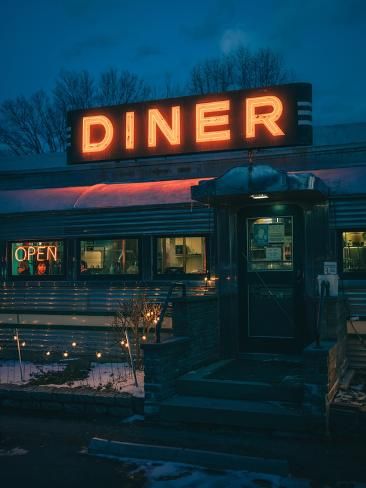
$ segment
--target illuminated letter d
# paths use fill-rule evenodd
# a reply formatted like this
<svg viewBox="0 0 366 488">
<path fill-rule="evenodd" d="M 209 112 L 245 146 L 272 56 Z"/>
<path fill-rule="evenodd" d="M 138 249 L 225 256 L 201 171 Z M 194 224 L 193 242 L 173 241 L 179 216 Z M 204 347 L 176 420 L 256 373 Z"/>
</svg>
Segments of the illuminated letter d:
<svg viewBox="0 0 366 488">
<path fill-rule="evenodd" d="M 105 116 L 102 115 L 92 116 L 83 117 L 82 134 L 82 153 L 92 153 L 104 151 L 110 144 L 113 138 L 113 126 L 109 118 Z M 104 137 L 100 140 L 96 142 L 91 142 L 91 127 L 97 125 L 102 126 L 105 132 Z"/>
</svg>

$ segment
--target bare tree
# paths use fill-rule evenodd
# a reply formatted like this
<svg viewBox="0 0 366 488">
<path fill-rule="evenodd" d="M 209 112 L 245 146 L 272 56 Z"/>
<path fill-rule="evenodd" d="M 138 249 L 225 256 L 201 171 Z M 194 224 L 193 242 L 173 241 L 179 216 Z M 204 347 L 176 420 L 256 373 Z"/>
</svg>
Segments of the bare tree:
<svg viewBox="0 0 366 488">
<path fill-rule="evenodd" d="M 142 368 L 142 363 L 141 350 L 140 346 L 142 342 L 148 341 L 155 332 L 156 326 L 161 313 L 161 304 L 152 303 L 148 300 L 145 294 L 142 293 L 129 299 L 120 301 L 114 318 L 112 324 L 113 329 L 116 335 L 116 339 L 122 346 L 126 346 L 126 333 L 128 334 L 131 347 L 135 362 L 137 368 Z"/>
<path fill-rule="evenodd" d="M 197 64 L 193 67 L 188 85 L 188 90 L 194 94 L 202 94 L 226 91 L 232 89 L 234 82 L 234 66 L 231 58 L 227 56 L 220 58 L 213 58 Z"/>
<path fill-rule="evenodd" d="M 267 48 L 259 50 L 253 58 L 252 64 L 253 78 L 252 87 L 263 87 L 283 83 L 289 79 L 289 72 L 284 68 L 282 59 L 280 55 Z"/>
<path fill-rule="evenodd" d="M 255 52 L 244 46 L 239 46 L 236 50 L 219 58 L 213 58 L 197 64 L 193 67 L 188 84 L 188 89 L 190 93 L 203 95 L 208 93 L 223 92 L 232 89 L 252 88 L 279 84 L 289 80 L 290 76 L 284 65 L 281 56 L 270 49 L 261 49 Z"/>
<path fill-rule="evenodd" d="M 108 105 L 128 103 L 148 99 L 153 92 L 151 87 L 136 75 L 127 71 L 119 72 L 113 69 L 102 74 L 97 83 L 87 71 L 76 72 L 70 71 L 61 71 L 54 88 L 52 99 L 41 90 L 29 98 L 19 97 L 13 100 L 7 100 L 0 105 L 0 144 L 16 155 L 37 154 L 45 152 L 56 152 L 66 150 L 66 117 L 69 110 L 89 108 L 98 105 Z"/>
<path fill-rule="evenodd" d="M 115 105 L 136 102 L 148 99 L 152 93 L 152 88 L 135 74 L 125 71 L 119 73 L 117 69 L 111 68 L 100 76 L 96 97 L 99 105 Z"/>
<path fill-rule="evenodd" d="M 183 91 L 179 83 L 174 83 L 172 73 L 168 72 L 166 72 L 164 78 L 164 84 L 162 88 L 161 95 L 162 98 L 170 98 L 182 96 L 184 95 Z"/>
<path fill-rule="evenodd" d="M 7 100 L 0 105 L 0 144 L 16 155 L 35 154 L 62 151 L 66 149 L 66 115 L 68 110 L 89 108 L 98 105 L 114 105 L 149 100 L 154 94 L 154 89 L 138 76 L 128 71 L 121 71 L 113 68 L 101 74 L 97 82 L 88 72 L 61 71 L 56 83 L 51 99 L 41 90 L 29 98 L 19 97 L 13 100 Z M 236 50 L 222 57 L 209 59 L 195 65 L 192 70 L 185 90 L 189 93 L 202 95 L 208 93 L 222 92 L 233 89 L 250 88 L 273 85 L 289 81 L 290 75 L 285 68 L 281 57 L 270 49 L 263 49 L 253 52 L 247 47 L 239 46 Z M 166 75 L 163 97 L 182 96 L 182 91 L 178 85 L 173 85 L 171 75 Z"/>
<path fill-rule="evenodd" d="M 96 92 L 95 83 L 91 75 L 86 71 L 76 72 L 63 70 L 56 81 L 56 85 L 54 89 L 54 97 L 56 105 L 63 111 L 66 113 L 67 110 L 91 108 L 96 102 Z"/>
<path fill-rule="evenodd" d="M 6 100 L 0 106 L 0 142 L 9 148 L 13 154 L 20 155 L 60 151 L 64 146 L 64 142 L 56 113 L 48 97 L 43 91 L 39 91 L 28 99 L 24 97 L 19 97 L 14 100 Z"/>
</svg>

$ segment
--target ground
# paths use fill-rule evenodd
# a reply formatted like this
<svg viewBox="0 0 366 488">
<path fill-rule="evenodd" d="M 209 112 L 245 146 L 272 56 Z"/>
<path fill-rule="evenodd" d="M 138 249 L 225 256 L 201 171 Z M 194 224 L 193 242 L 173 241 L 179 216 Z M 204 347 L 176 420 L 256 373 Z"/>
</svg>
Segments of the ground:
<svg viewBox="0 0 366 488">
<path fill-rule="evenodd" d="M 61 487 L 106 486 L 126 488 L 133 487 L 215 488 L 256 487 L 329 487 L 346 488 L 366 486 L 365 442 L 353 443 L 349 441 L 316 441 L 271 435 L 203 428 L 176 427 L 146 422 L 127 423 L 118 419 L 97 418 L 83 419 L 9 412 L 1 412 L 0 423 L 0 486 L 5 488 L 30 487 Z M 275 457 L 289 460 L 292 477 L 286 478 L 258 474 L 213 472 L 178 466 L 170 463 L 158 463 L 140 462 L 136 465 L 92 457 L 85 454 L 88 443 L 93 436 L 124 441 L 169 444 L 205 449 L 219 450 L 255 456 Z"/>
</svg>

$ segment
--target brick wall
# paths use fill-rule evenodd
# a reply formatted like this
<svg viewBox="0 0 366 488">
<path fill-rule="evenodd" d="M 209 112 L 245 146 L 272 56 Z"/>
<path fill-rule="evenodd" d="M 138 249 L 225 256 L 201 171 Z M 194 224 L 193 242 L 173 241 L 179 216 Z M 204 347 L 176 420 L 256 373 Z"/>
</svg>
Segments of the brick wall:
<svg viewBox="0 0 366 488">
<path fill-rule="evenodd" d="M 198 297 L 192 297 L 178 298 L 174 301 L 173 308 L 173 333 L 175 337 L 187 337 L 190 339 L 188 352 L 189 356 L 190 369 L 209 362 L 216 359 L 219 354 L 219 333 L 217 309 L 217 296 L 206 296 Z"/>
<path fill-rule="evenodd" d="M 219 343 L 219 334 L 217 310 L 217 296 L 195 296 L 178 298 L 173 301 L 173 310 L 172 321 L 174 337 L 158 344 L 143 344 L 145 381 L 145 402 L 144 409 L 145 415 L 151 416 L 159 413 L 159 405 L 161 401 L 174 394 L 177 379 L 182 375 L 205 364 L 218 359 Z"/>
</svg>

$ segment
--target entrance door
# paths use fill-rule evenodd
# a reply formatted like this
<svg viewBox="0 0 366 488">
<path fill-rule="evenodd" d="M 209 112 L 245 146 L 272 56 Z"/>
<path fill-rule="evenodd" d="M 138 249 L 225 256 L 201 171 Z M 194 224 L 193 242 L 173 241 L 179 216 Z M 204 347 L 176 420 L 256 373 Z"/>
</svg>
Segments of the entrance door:
<svg viewBox="0 0 366 488">
<path fill-rule="evenodd" d="M 242 351 L 273 352 L 294 352 L 301 347 L 304 318 L 303 291 L 302 281 L 303 273 L 304 236 L 302 211 L 297 207 L 289 205 L 274 205 L 270 207 L 253 207 L 241 214 L 242 234 L 239 244 L 242 251 L 240 259 L 240 287 L 241 347 Z"/>
</svg>

